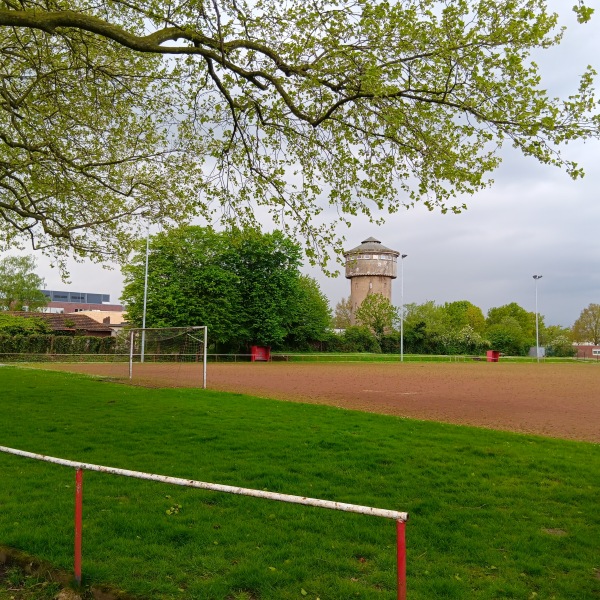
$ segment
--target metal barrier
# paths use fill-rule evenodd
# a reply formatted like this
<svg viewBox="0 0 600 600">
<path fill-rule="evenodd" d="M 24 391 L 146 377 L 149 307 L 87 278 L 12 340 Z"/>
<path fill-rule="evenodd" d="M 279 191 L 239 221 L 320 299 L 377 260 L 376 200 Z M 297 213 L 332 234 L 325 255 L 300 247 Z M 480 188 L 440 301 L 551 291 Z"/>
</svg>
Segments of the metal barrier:
<svg viewBox="0 0 600 600">
<path fill-rule="evenodd" d="M 81 585 L 82 529 L 83 471 L 87 470 L 188 487 L 254 497 L 340 511 L 357 513 L 395 520 L 397 541 L 397 600 L 406 600 L 406 547 L 405 526 L 409 513 L 306 497 L 205 482 L 98 465 L 68 460 L 6 447 L 0 445 L 0 452 L 46 462 L 76 469 L 75 507 L 74 575 L 77 583 Z"/>
</svg>

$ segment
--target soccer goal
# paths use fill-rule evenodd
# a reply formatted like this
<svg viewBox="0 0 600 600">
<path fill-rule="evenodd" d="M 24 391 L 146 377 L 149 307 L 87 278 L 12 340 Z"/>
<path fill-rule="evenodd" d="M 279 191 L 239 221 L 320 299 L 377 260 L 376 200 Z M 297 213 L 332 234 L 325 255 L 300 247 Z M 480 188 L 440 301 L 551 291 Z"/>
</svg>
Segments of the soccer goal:
<svg viewBox="0 0 600 600">
<path fill-rule="evenodd" d="M 142 378 L 146 380 L 156 379 L 157 383 L 166 383 L 169 378 L 175 382 L 190 378 L 200 380 L 200 364 L 202 369 L 201 373 L 202 387 L 206 389 L 207 339 L 207 326 L 192 326 L 191 327 L 137 328 L 130 330 L 129 378 Z"/>
</svg>

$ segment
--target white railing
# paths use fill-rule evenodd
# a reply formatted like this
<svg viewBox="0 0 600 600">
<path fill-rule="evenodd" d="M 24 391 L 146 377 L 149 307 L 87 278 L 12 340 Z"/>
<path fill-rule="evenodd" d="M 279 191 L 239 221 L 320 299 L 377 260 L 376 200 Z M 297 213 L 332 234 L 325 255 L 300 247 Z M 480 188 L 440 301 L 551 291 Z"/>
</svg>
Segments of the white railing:
<svg viewBox="0 0 600 600">
<path fill-rule="evenodd" d="M 75 518 L 75 545 L 74 572 L 76 583 L 81 584 L 82 515 L 83 479 L 83 471 L 88 470 L 133 478 L 213 491 L 254 497 L 283 502 L 356 513 L 395 520 L 397 525 L 397 600 L 406 600 L 406 553 L 405 524 L 408 519 L 408 513 L 391 510 L 351 504 L 253 489 L 173 477 L 68 460 L 7 447 L 0 445 L 0 452 L 59 465 L 76 469 Z"/>
</svg>

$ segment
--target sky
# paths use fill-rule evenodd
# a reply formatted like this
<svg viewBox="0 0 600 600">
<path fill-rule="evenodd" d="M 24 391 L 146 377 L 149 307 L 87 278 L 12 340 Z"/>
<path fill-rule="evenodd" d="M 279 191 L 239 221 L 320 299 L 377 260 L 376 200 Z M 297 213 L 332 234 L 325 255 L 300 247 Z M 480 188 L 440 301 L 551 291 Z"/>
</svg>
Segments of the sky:
<svg viewBox="0 0 600 600">
<path fill-rule="evenodd" d="M 558 169 L 541 165 L 509 148 L 502 150 L 503 163 L 492 176 L 496 183 L 491 188 L 461 199 L 469 208 L 459 215 L 431 212 L 420 206 L 389 216 L 384 226 L 371 225 L 366 219 L 356 218 L 345 236 L 347 249 L 353 248 L 370 236 L 377 238 L 386 246 L 405 254 L 403 284 L 405 303 L 420 303 L 430 300 L 441 303 L 467 299 L 487 313 L 489 308 L 515 302 L 531 312 L 535 310 L 535 274 L 543 276 L 538 282 L 538 311 L 544 316 L 546 325 L 571 326 L 589 303 L 600 303 L 600 142 L 571 144 L 562 150 L 566 157 L 579 163 L 586 172 L 585 178 L 574 181 Z M 565 96 L 577 90 L 578 77 L 590 62 L 600 71 L 600 10 L 586 25 L 577 25 L 562 1 L 549 1 L 551 9 L 561 7 L 568 29 L 562 44 L 536 59 L 542 68 L 544 86 L 554 95 Z M 118 267 L 108 270 L 91 263 L 70 263 L 70 283 L 64 283 L 45 257 L 36 254 L 39 275 L 44 277 L 47 289 L 111 294 L 111 302 L 118 303 L 122 290 L 122 278 Z M 350 286 L 342 271 L 337 278 L 328 278 L 318 268 L 305 267 L 304 272 L 316 278 L 333 308 L 340 299 L 349 296 Z M 400 276 L 393 284 L 393 304 L 400 305 Z"/>
</svg>

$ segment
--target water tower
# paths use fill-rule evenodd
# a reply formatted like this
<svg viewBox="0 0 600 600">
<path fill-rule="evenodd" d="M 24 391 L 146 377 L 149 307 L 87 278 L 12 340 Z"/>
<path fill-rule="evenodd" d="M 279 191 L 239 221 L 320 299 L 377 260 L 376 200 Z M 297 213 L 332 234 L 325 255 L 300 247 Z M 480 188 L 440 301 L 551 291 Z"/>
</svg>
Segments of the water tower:
<svg viewBox="0 0 600 600">
<path fill-rule="evenodd" d="M 357 309 L 369 294 L 380 294 L 391 302 L 391 281 L 397 277 L 397 260 L 399 256 L 399 252 L 383 246 L 379 240 L 369 237 L 358 246 L 344 253 L 346 261 L 345 266 L 346 278 L 351 279 L 351 290 L 350 297 L 352 313 L 352 324 Z"/>
</svg>

